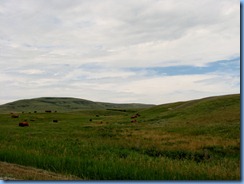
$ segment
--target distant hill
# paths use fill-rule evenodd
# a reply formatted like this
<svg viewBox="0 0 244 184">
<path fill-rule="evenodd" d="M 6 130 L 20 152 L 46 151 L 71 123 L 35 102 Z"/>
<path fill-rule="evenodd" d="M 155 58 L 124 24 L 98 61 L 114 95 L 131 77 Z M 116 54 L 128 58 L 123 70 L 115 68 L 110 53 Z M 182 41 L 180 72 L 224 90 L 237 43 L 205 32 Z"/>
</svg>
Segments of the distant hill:
<svg viewBox="0 0 244 184">
<path fill-rule="evenodd" d="M 240 112 L 240 94 L 232 94 L 234 95 L 229 95 L 210 97 L 194 100 L 164 104 L 160 105 L 144 104 L 134 103 L 122 104 L 112 103 L 96 102 L 88 100 L 76 98 L 60 97 L 45 97 L 30 99 L 25 99 L 16 101 L 2 105 L 0 105 L 0 113 L 21 112 L 35 112 L 33 111 L 42 112 L 48 110 L 62 112 L 68 112 L 84 110 L 101 109 L 115 110 L 136 109 L 140 110 L 143 114 L 148 114 L 148 117 L 157 117 L 157 119 L 161 119 L 168 116 L 173 116 L 177 114 L 191 114 L 200 113 L 205 115 L 213 111 L 219 110 L 220 112 L 224 112 L 230 108 L 231 111 L 235 110 Z"/>
<path fill-rule="evenodd" d="M 151 123 L 164 123 L 171 122 L 191 123 L 195 126 L 197 124 L 203 124 L 217 122 L 221 123 L 226 122 L 230 123 L 231 122 L 240 122 L 240 105 L 241 103 L 240 98 L 240 94 L 235 94 L 231 95 L 228 95 L 211 97 L 195 100 L 158 105 L 153 107 L 141 110 L 140 112 L 144 117 L 141 118 L 146 122 Z"/>
<path fill-rule="evenodd" d="M 76 98 L 58 97 L 41 97 L 43 98 L 25 99 L 16 101 L 2 105 L 0 105 L 0 113 L 19 112 L 31 112 L 35 111 L 39 112 L 43 112 L 46 110 L 57 111 L 62 112 L 77 111 L 81 110 L 100 109 L 120 110 L 123 109 L 137 109 L 146 108 L 154 106 L 155 105 L 147 104 L 141 104 L 137 103 L 123 104 L 110 103 L 98 102 L 91 101 L 83 99 Z"/>
</svg>

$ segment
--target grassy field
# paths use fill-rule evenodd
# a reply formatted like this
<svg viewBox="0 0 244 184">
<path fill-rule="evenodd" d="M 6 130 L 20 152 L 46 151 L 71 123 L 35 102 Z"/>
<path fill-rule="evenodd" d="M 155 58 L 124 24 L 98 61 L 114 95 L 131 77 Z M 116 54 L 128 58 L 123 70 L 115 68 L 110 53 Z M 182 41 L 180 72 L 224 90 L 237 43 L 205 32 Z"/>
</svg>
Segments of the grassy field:
<svg viewBox="0 0 244 184">
<path fill-rule="evenodd" d="M 72 175 L 87 180 L 240 180 L 240 95 L 229 95 L 185 102 L 180 102 L 139 109 L 98 109 L 69 112 L 46 113 L 42 112 L 20 113 L 18 118 L 11 118 L 11 114 L 4 111 L 0 116 L 0 161 L 4 161 L 46 170 L 66 175 Z M 19 127 L 18 123 L 25 120 L 29 121 L 30 127 Z M 136 123 L 131 123 L 131 119 L 136 113 L 140 113 Z M 55 124 L 53 120 L 59 120 Z"/>
</svg>

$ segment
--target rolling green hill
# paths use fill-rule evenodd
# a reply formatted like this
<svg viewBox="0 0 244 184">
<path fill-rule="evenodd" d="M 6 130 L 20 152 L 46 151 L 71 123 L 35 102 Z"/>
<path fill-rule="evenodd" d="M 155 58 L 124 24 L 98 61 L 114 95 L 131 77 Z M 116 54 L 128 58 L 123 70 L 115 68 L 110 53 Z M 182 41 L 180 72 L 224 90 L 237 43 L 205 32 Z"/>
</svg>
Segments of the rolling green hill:
<svg viewBox="0 0 244 184">
<path fill-rule="evenodd" d="M 162 115 L 180 113 L 181 115 L 184 114 L 189 114 L 193 115 L 197 113 L 198 114 L 209 115 L 205 113 L 208 113 L 218 111 L 235 110 L 240 111 L 240 94 L 234 94 L 230 95 L 226 95 L 220 96 L 210 97 L 182 102 L 178 102 L 166 104 L 159 105 L 149 108 L 143 110 L 141 111 L 147 114 L 151 114 L 151 116 L 155 115 L 159 116 Z"/>
<path fill-rule="evenodd" d="M 240 94 L 235 94 L 233 95 L 227 95 L 221 96 L 211 97 L 183 102 L 179 102 L 161 105 L 155 106 L 150 108 L 144 109 L 140 111 L 142 115 L 141 121 L 146 122 L 150 124 L 154 124 L 158 126 L 165 126 L 175 124 L 174 129 L 169 131 L 173 131 L 188 134 L 188 133 L 201 134 L 210 133 L 211 131 L 215 134 L 224 134 L 227 132 L 229 136 L 240 137 L 240 128 Z"/>
<path fill-rule="evenodd" d="M 173 132 L 187 135 L 190 134 L 199 135 L 203 135 L 208 134 L 212 136 L 226 136 L 234 138 L 240 138 L 240 107 L 241 103 L 240 98 L 240 94 L 235 94 L 231 95 L 227 95 L 221 96 L 211 97 L 183 102 L 172 103 L 168 104 L 160 105 L 146 109 L 141 110 L 140 113 L 143 115 L 138 119 L 149 124 L 161 127 L 174 127 L 168 129 L 169 132 Z"/>
<path fill-rule="evenodd" d="M 142 104 L 133 103 L 129 104 L 119 104 L 111 103 L 95 102 L 87 100 L 75 98 L 55 97 L 43 97 L 41 98 L 28 99 L 20 100 L 16 101 L 2 105 L 0 105 L 0 113 L 19 112 L 31 112 L 35 111 L 40 112 L 44 112 L 45 110 L 49 110 L 62 112 L 77 111 L 81 110 L 98 109 L 125 109 L 146 108 L 151 107 L 154 105 Z"/>
</svg>

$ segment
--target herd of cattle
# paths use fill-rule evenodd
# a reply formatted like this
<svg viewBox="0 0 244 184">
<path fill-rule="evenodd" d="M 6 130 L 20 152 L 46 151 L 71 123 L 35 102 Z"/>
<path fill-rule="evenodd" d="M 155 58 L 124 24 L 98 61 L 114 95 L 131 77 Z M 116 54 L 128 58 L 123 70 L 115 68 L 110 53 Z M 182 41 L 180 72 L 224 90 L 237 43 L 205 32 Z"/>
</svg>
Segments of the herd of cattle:
<svg viewBox="0 0 244 184">
<path fill-rule="evenodd" d="M 139 122 L 137 120 L 137 118 L 141 116 L 139 115 L 141 114 L 137 113 L 129 118 L 131 118 L 131 123 L 135 123 Z M 29 122 L 28 124 L 27 120 L 23 120 L 25 121 L 19 123 L 20 128 L 21 127 L 25 127 L 29 126 Z M 19 118 L 19 115 L 17 114 L 11 113 L 11 117 L 14 118 Z M 52 113 L 52 112 L 51 110 L 47 110 L 44 112 L 48 113 Z M 56 119 L 54 119 L 53 122 L 56 123 L 59 121 Z M 34 113 L 37 113 L 37 111 L 34 111 Z M 96 115 L 96 117 L 99 117 L 99 115 Z M 53 112 L 58 112 L 56 111 L 55 111 Z M 89 120 L 92 121 L 92 119 Z M 32 120 L 30 121 L 35 121 L 33 120 Z M 23 111 L 22 113 L 24 113 Z"/>
<path fill-rule="evenodd" d="M 28 124 L 27 120 L 25 120 L 21 122 L 18 124 L 20 127 L 25 127 L 29 126 L 29 122 Z M 19 114 L 10 113 L 12 118 L 19 118 Z M 45 110 L 46 113 L 52 113 L 52 111 L 50 110 Z M 59 121 L 56 119 L 54 119 L 53 122 L 56 123 Z M 37 111 L 34 111 L 34 113 L 37 113 Z M 55 113 L 58 111 L 54 111 Z M 33 121 L 35 120 L 31 120 L 29 121 Z M 21 113 L 24 114 L 24 112 Z M 30 111 L 29 114 L 31 113 Z"/>
<path fill-rule="evenodd" d="M 131 123 L 137 123 L 137 117 L 140 117 L 140 114 L 138 113 L 132 116 L 131 117 Z"/>
</svg>

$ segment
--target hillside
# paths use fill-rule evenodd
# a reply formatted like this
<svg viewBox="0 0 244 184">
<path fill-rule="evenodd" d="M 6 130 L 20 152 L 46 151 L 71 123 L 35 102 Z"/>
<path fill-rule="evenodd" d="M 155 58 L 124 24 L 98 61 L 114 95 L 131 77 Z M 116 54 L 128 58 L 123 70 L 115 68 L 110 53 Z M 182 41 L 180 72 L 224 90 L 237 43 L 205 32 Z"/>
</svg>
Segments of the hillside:
<svg viewBox="0 0 244 184">
<path fill-rule="evenodd" d="M 83 110 L 98 109 L 117 109 L 146 108 L 151 107 L 154 105 L 142 104 L 133 103 L 129 104 L 117 104 L 113 103 L 95 102 L 87 100 L 75 98 L 47 97 L 43 97 L 41 98 L 28 99 L 20 100 L 16 101 L 2 105 L 0 105 L 0 113 L 19 112 L 31 112 L 35 111 L 40 112 L 44 112 L 45 110 L 49 110 L 62 112 L 75 111 Z"/>
<path fill-rule="evenodd" d="M 197 111 L 202 111 L 202 113 L 206 113 L 206 111 L 216 110 L 219 108 L 224 109 L 232 105 L 234 105 L 240 108 L 240 94 L 234 94 L 230 95 L 216 96 L 193 100 L 165 104 L 159 105 L 143 110 L 145 113 L 160 114 L 168 112 L 172 112 L 179 111 L 183 112 L 184 111 L 190 111 L 191 113 Z"/>
<path fill-rule="evenodd" d="M 188 112 L 192 113 L 197 111 L 202 113 L 206 115 L 205 113 L 213 110 L 221 109 L 225 109 L 233 105 L 238 108 L 240 109 L 240 94 L 233 94 L 231 95 L 215 96 L 194 100 L 179 102 L 171 103 L 159 105 L 143 110 L 143 112 L 153 114 L 161 115 L 166 113 L 183 112 Z"/>
<path fill-rule="evenodd" d="M 174 128 L 170 129 L 169 131 L 175 132 L 183 134 L 191 134 L 198 135 L 209 134 L 214 135 L 234 137 L 236 138 L 240 137 L 240 107 L 241 103 L 240 98 L 240 94 L 235 94 L 231 95 L 227 95 L 221 96 L 211 97 L 183 102 L 172 103 L 168 104 L 160 105 L 146 109 L 141 110 L 140 113 L 143 115 L 138 119 L 148 124 L 153 124 L 156 126 L 162 126 L 167 127 L 168 125 L 173 126 L 174 124 Z"/>
</svg>

